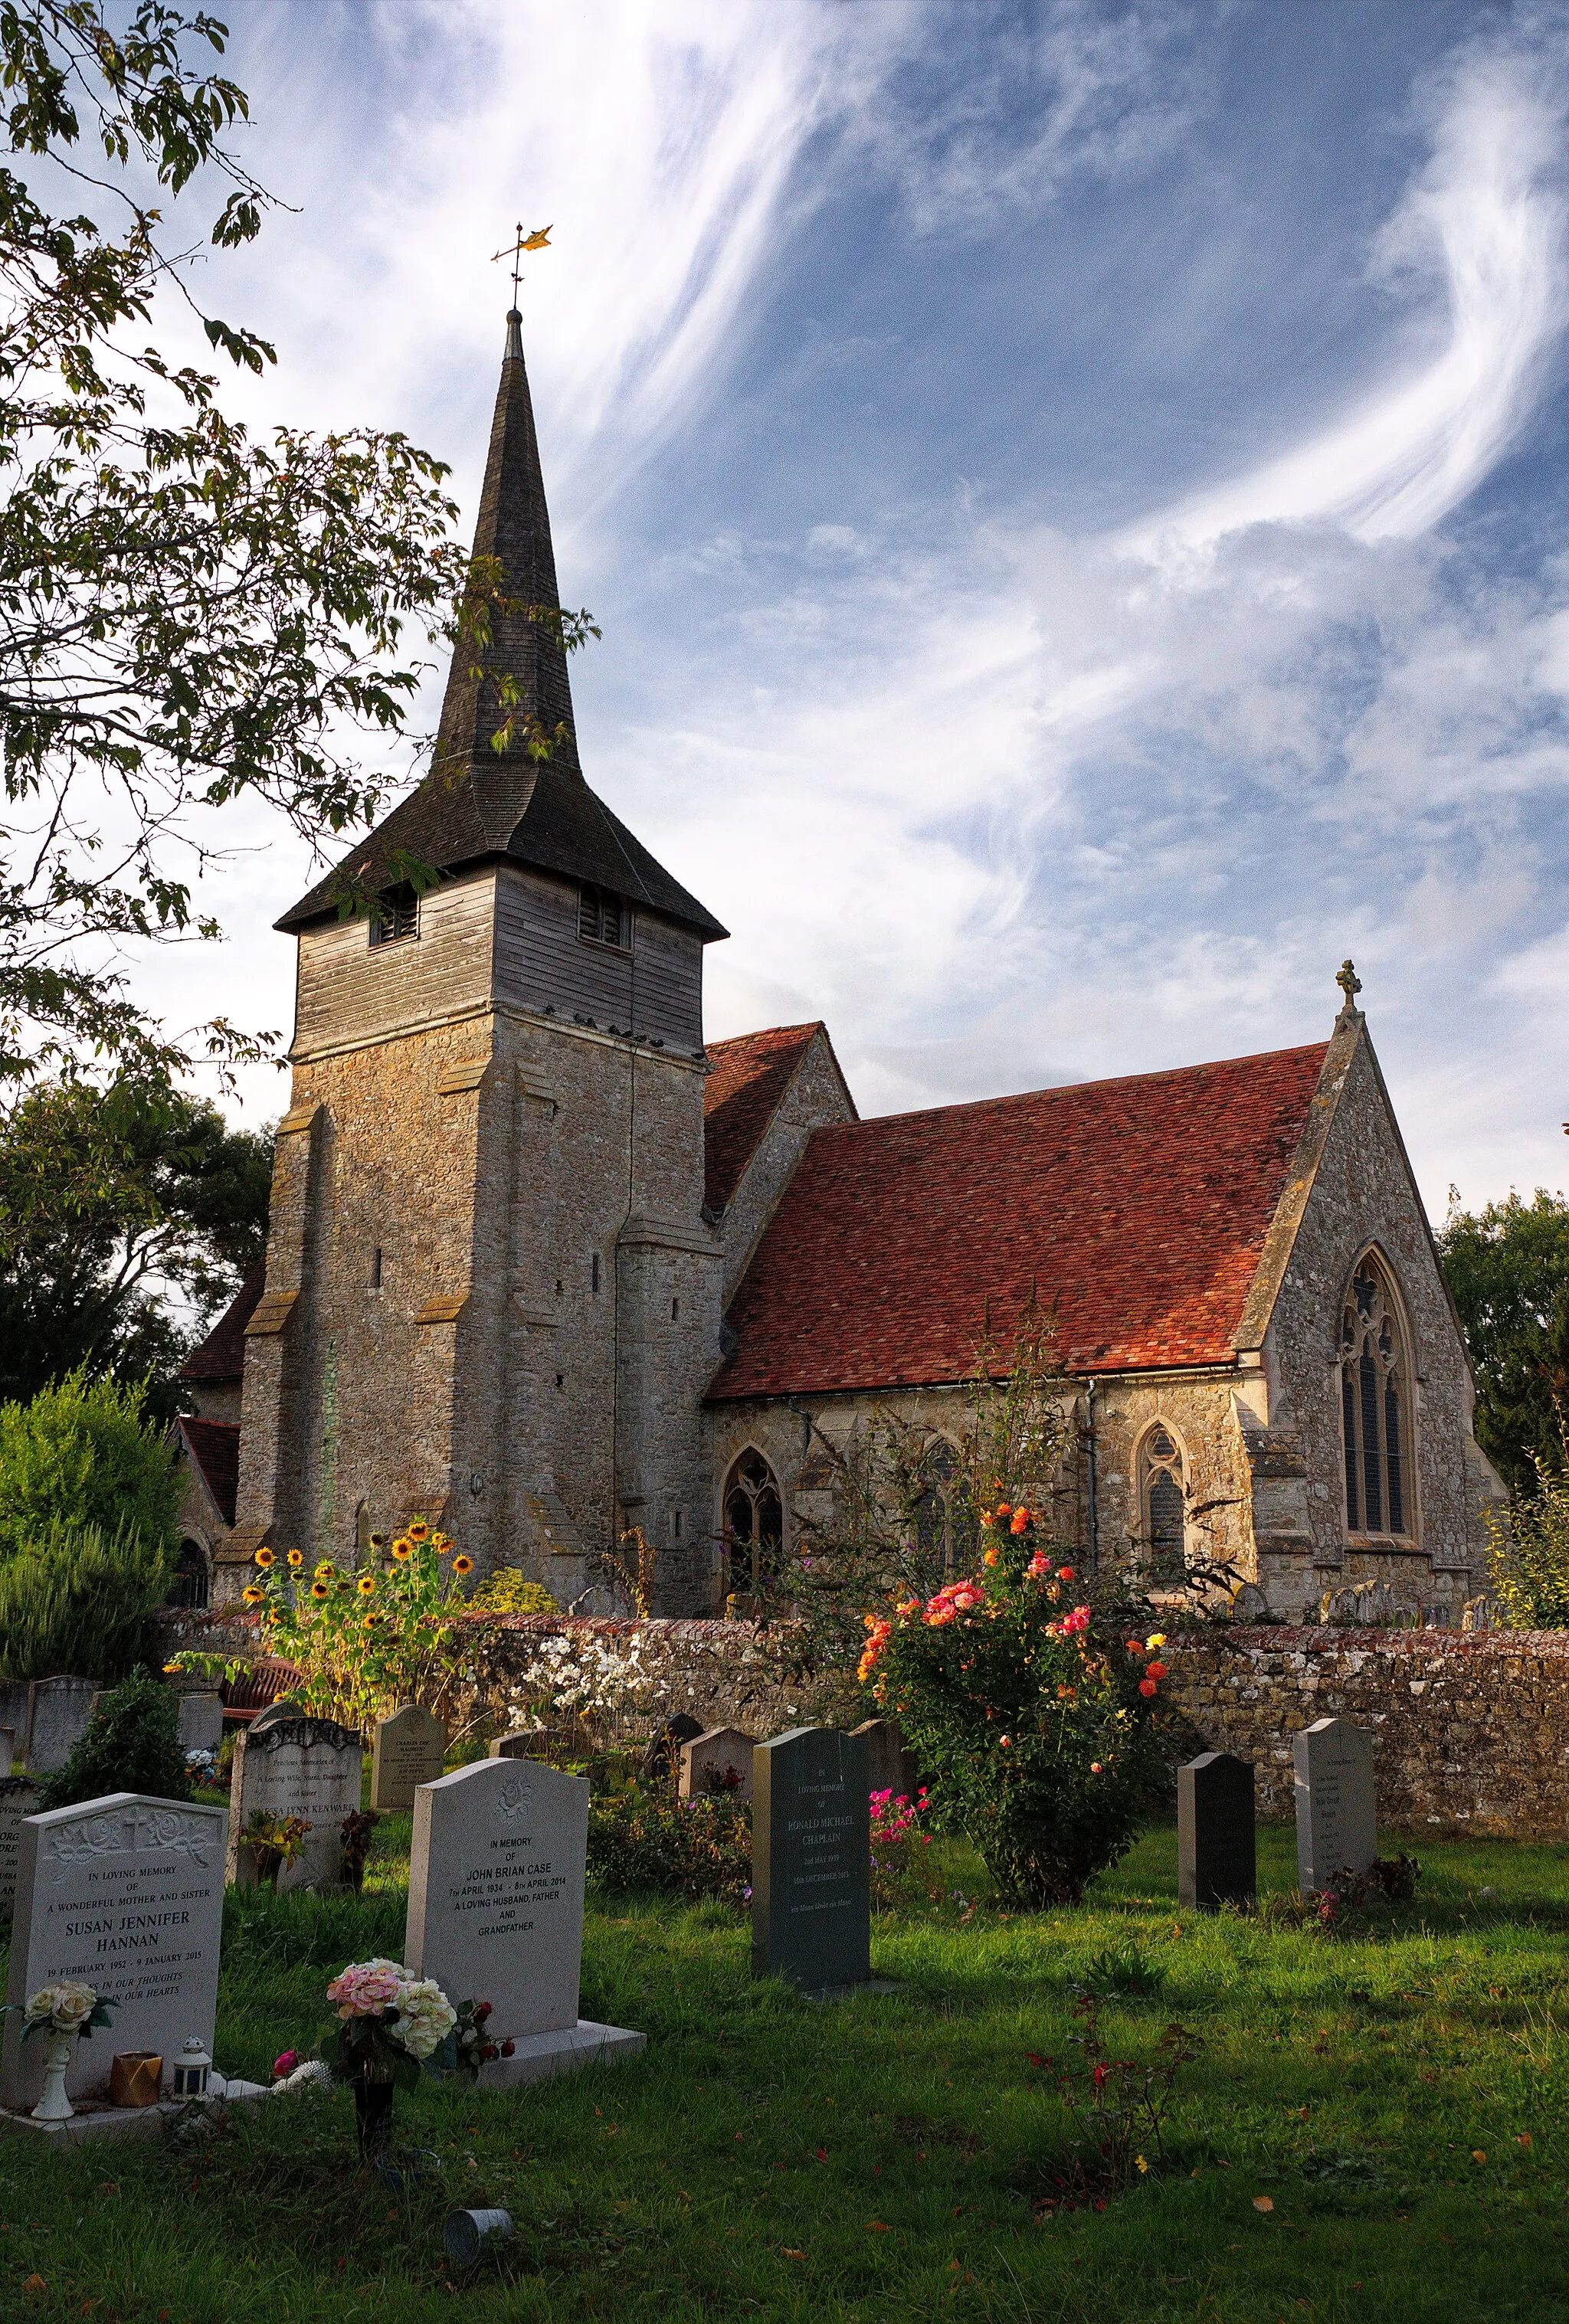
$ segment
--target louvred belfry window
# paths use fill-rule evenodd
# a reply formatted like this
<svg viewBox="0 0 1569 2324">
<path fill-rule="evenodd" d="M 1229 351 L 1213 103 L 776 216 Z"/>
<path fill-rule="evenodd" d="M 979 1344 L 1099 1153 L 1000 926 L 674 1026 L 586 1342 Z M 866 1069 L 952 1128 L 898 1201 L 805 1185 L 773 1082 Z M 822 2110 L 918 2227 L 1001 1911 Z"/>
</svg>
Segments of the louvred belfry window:
<svg viewBox="0 0 1569 2324">
<path fill-rule="evenodd" d="M 631 915 L 622 898 L 612 890 L 585 883 L 579 890 L 579 936 L 623 950 L 631 947 Z"/>
<path fill-rule="evenodd" d="M 1341 1383 L 1347 1529 L 1354 1535 L 1408 1536 L 1412 1529 L 1411 1476 L 1412 1414 L 1407 1355 L 1392 1294 L 1377 1263 L 1371 1258 L 1361 1260 L 1353 1277 L 1343 1311 L 1341 1346 Z"/>
</svg>

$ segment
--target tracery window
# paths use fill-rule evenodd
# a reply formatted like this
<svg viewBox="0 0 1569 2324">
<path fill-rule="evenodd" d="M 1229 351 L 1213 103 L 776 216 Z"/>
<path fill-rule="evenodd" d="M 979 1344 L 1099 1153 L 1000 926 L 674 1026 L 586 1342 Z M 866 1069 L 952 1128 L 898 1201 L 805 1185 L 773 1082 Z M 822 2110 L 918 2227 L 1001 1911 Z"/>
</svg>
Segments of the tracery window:
<svg viewBox="0 0 1569 2324">
<path fill-rule="evenodd" d="M 1140 1506 L 1144 1534 L 1153 1563 L 1161 1568 L 1185 1563 L 1186 1542 L 1185 1464 L 1183 1452 L 1171 1430 L 1158 1423 L 1146 1436 L 1140 1449 Z"/>
<path fill-rule="evenodd" d="M 199 1545 L 189 1538 L 180 1543 L 172 1583 L 165 1601 L 171 1607 L 192 1609 L 207 1609 L 209 1601 L 209 1571 L 207 1558 Z"/>
<path fill-rule="evenodd" d="M 971 1572 L 979 1548 L 979 1526 L 965 1479 L 960 1474 L 956 1454 L 946 1443 L 937 1443 L 924 1462 L 928 1484 L 916 1507 L 916 1531 L 921 1548 L 947 1573 L 956 1571 Z"/>
<path fill-rule="evenodd" d="M 1349 1287 L 1343 1316 L 1340 1360 L 1344 1451 L 1346 1524 L 1351 1534 L 1407 1536 L 1412 1531 L 1411 1483 L 1411 1400 L 1407 1353 L 1392 1288 L 1377 1261 L 1370 1255 L 1359 1263 Z"/>
<path fill-rule="evenodd" d="M 732 1465 L 724 1497 L 725 1592 L 752 1599 L 758 1599 L 777 1579 L 782 1545 L 782 1505 L 776 1479 L 768 1462 L 754 1450 L 748 1450 Z"/>
</svg>

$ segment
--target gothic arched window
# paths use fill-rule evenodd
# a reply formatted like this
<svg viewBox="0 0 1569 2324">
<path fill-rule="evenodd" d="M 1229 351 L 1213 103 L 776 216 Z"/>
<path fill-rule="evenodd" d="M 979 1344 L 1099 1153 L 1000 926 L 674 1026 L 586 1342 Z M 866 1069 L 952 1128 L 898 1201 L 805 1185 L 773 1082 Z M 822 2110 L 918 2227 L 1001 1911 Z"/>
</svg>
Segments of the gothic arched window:
<svg viewBox="0 0 1569 2324">
<path fill-rule="evenodd" d="M 206 1609 L 209 1601 L 209 1575 L 207 1557 L 198 1545 L 189 1538 L 181 1543 L 178 1554 L 172 1583 L 165 1601 L 171 1607 L 193 1609 Z"/>
<path fill-rule="evenodd" d="M 1182 1566 L 1186 1561 L 1186 1500 L 1184 1452 L 1171 1430 L 1159 1423 L 1144 1438 L 1140 1455 L 1140 1502 L 1143 1530 L 1153 1563 L 1158 1567 Z"/>
<path fill-rule="evenodd" d="M 749 1449 L 733 1465 L 725 1489 L 723 1528 L 726 1563 L 725 1592 L 756 1600 L 777 1578 L 782 1545 L 782 1505 L 775 1476 L 761 1454 Z"/>
<path fill-rule="evenodd" d="M 973 1568 L 979 1547 L 979 1528 L 966 1481 L 960 1472 L 956 1454 L 946 1442 L 937 1442 L 925 1460 L 928 1486 L 916 1507 L 916 1531 L 920 1546 L 946 1574 L 957 1569 L 967 1572 Z"/>
<path fill-rule="evenodd" d="M 1353 1534 L 1408 1536 L 1412 1529 L 1411 1487 L 1412 1414 L 1407 1353 L 1392 1285 L 1371 1253 L 1359 1262 L 1348 1291 L 1343 1315 L 1340 1355 L 1347 1527 Z"/>
</svg>

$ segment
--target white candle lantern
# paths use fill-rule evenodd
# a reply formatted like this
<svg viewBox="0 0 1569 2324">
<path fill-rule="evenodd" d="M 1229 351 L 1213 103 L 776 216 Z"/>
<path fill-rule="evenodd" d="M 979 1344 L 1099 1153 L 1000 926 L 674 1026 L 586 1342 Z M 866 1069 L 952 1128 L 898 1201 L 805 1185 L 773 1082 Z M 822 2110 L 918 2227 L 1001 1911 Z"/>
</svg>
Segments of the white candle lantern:
<svg viewBox="0 0 1569 2324">
<path fill-rule="evenodd" d="M 186 2039 L 172 2068 L 171 2094 L 177 2099 L 206 2097 L 212 2061 L 199 2038 L 194 2035 Z"/>
</svg>

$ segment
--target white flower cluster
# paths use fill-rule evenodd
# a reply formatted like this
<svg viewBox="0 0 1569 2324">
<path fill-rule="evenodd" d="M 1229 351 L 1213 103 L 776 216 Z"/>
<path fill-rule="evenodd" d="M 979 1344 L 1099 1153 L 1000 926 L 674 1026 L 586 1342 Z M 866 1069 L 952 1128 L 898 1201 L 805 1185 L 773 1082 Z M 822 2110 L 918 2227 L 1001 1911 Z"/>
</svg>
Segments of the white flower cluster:
<svg viewBox="0 0 1569 2324">
<path fill-rule="evenodd" d="M 85 2024 L 96 2007 L 97 1997 L 93 1988 L 80 1982 L 65 1981 L 40 1987 L 25 2003 L 25 2019 L 29 2025 L 46 2023 L 54 2033 L 76 2033 Z"/>
<path fill-rule="evenodd" d="M 658 1682 L 643 1667 L 643 1637 L 635 1631 L 623 1642 L 590 1634 L 543 1637 L 509 1691 L 512 1705 L 543 1708 L 548 1715 L 605 1720 L 644 1707 L 651 1702 Z"/>
<path fill-rule="evenodd" d="M 392 2030 L 400 2045 L 419 2061 L 428 2060 L 457 2022 L 457 2013 L 434 1980 L 426 1978 L 408 1981 L 400 1989 L 397 2001 L 400 2019 Z"/>
</svg>

